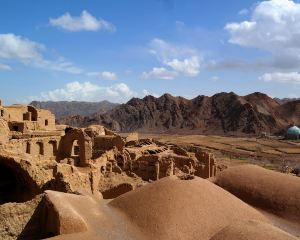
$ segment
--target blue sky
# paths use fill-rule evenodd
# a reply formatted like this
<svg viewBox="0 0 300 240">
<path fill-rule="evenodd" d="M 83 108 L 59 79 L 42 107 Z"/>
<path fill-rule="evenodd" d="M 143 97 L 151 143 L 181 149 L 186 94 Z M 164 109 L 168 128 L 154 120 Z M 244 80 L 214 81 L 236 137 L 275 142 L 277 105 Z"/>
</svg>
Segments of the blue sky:
<svg viewBox="0 0 300 240">
<path fill-rule="evenodd" d="M 2 0 L 0 4 L 0 77 L 1 98 L 7 104 L 29 102 L 33 100 L 72 100 L 93 101 L 108 100 L 114 102 L 125 102 L 134 97 L 142 97 L 149 94 L 159 96 L 165 92 L 190 98 L 200 95 L 210 95 L 224 91 L 244 95 L 256 91 L 264 92 L 275 97 L 300 97 L 300 5 L 297 1 L 283 0 L 258 1 L 214 0 L 207 1 L 189 0 L 149 0 L 65 1 L 61 0 L 43 1 L 30 1 Z"/>
</svg>

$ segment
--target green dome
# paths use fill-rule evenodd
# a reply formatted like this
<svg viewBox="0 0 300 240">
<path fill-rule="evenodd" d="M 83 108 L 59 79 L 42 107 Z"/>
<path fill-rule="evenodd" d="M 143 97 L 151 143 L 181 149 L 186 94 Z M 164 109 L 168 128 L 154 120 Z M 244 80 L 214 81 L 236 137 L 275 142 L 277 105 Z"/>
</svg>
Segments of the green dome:
<svg viewBox="0 0 300 240">
<path fill-rule="evenodd" d="M 291 127 L 287 130 L 287 134 L 291 136 L 300 136 L 300 130 L 297 126 L 293 126 Z"/>
</svg>

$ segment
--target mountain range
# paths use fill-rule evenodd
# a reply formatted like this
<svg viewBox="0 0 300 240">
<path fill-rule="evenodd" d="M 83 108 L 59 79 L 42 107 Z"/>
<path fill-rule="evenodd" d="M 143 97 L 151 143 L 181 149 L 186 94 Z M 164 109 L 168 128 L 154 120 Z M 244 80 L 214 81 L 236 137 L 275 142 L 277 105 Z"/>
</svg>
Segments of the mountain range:
<svg viewBox="0 0 300 240">
<path fill-rule="evenodd" d="M 58 119 L 58 123 L 81 127 L 87 126 L 91 124 L 101 124 L 114 130 L 120 132 L 129 132 L 133 131 L 144 132 L 192 133 L 211 134 L 259 134 L 263 132 L 274 134 L 282 134 L 289 125 L 293 124 L 300 125 L 300 100 L 285 101 L 281 102 L 262 93 L 257 92 L 244 96 L 240 96 L 232 92 L 228 93 L 221 92 L 210 97 L 202 95 L 200 95 L 190 100 L 182 97 L 175 97 L 169 94 L 165 94 L 160 97 L 147 96 L 143 98 L 133 98 L 124 104 L 116 105 L 112 105 L 108 104 L 106 108 L 99 108 L 99 110 L 92 113 L 92 108 L 80 109 L 80 113 L 74 115 L 62 114 L 60 109 L 60 103 L 57 103 L 54 113 L 59 111 Z M 42 105 L 34 104 L 41 107 L 49 109 L 45 103 Z M 73 101 L 73 112 L 76 113 L 76 105 Z"/>
<path fill-rule="evenodd" d="M 79 115 L 83 116 L 87 116 L 92 114 L 96 112 L 100 113 L 104 113 L 109 110 L 110 110 L 119 105 L 119 104 L 108 102 L 110 101 L 92 102 L 68 101 L 56 101 L 58 102 L 50 101 L 34 101 L 29 104 L 38 108 L 50 110 L 51 112 L 55 114 L 56 118 L 58 119 L 71 116 Z"/>
</svg>

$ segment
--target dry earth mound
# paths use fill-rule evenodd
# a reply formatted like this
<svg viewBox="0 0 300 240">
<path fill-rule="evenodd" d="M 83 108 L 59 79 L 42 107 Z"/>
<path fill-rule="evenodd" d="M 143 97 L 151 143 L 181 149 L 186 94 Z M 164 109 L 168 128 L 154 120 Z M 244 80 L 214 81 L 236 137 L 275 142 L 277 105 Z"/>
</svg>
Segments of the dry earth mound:
<svg viewBox="0 0 300 240">
<path fill-rule="evenodd" d="M 256 219 L 255 220 L 267 221 L 261 214 L 254 209 L 227 192 L 206 180 L 200 178 L 196 178 L 191 180 L 180 180 L 174 177 L 168 177 L 160 180 L 146 186 L 120 196 L 108 204 L 119 209 L 127 215 L 132 223 L 136 224 L 150 239 L 186 239 L 209 239 L 217 232 L 228 225 L 244 220 Z"/>
<path fill-rule="evenodd" d="M 0 221 L 0 229 L 7 229 L 9 221 L 13 219 L 22 227 L 10 230 L 14 235 L 11 239 L 16 239 L 20 231 L 28 237 L 19 239 L 39 239 L 54 236 L 50 239 L 73 240 L 85 239 L 94 240 L 120 239 L 125 240 L 143 240 L 158 239 L 162 240 L 177 239 L 193 240 L 246 239 L 273 239 L 278 240 L 295 238 L 271 225 L 268 220 L 256 210 L 209 181 L 199 178 L 187 178 L 190 180 L 181 180 L 175 177 L 168 177 L 122 195 L 111 201 L 104 200 L 91 195 L 79 195 L 50 191 L 46 191 L 42 200 L 38 197 L 32 202 L 16 204 L 16 209 L 25 207 L 29 209 L 28 214 L 21 219 L 17 219 L 7 213 L 4 226 Z M 40 211 L 34 211 L 33 206 L 37 206 L 38 202 Z M 21 230 L 25 226 L 26 231 Z M 15 212 L 10 208 L 10 212 Z"/>
<path fill-rule="evenodd" d="M 272 212 L 283 217 L 291 219 L 300 222 L 300 178 L 285 174 L 279 173 L 256 166 L 252 165 L 245 165 L 241 166 L 233 167 L 222 172 L 216 177 L 215 182 L 218 185 L 227 190 L 236 196 L 252 205 Z"/>
<path fill-rule="evenodd" d="M 241 240 L 291 240 L 296 240 L 297 238 L 271 225 L 266 223 L 251 220 L 245 222 L 245 221 L 234 224 L 226 227 L 209 240 L 232 240 L 236 239 Z"/>
</svg>

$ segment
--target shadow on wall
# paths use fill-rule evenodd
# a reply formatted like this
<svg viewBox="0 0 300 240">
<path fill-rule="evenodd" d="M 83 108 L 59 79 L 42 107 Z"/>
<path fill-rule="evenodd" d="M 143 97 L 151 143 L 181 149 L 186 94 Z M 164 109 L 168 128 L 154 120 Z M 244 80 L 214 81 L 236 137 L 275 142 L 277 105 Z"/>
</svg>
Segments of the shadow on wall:
<svg viewBox="0 0 300 240">
<path fill-rule="evenodd" d="M 23 202 L 31 199 L 39 193 L 39 189 L 35 183 L 31 178 L 27 172 L 21 168 L 19 164 L 14 161 L 10 159 L 8 160 L 4 158 L 0 158 L 0 204 L 11 202 Z"/>
<path fill-rule="evenodd" d="M 44 196 L 34 211 L 33 215 L 27 223 L 22 231 L 18 237 L 17 240 L 35 240 L 49 238 L 58 235 L 53 232 L 48 228 L 46 227 L 47 225 L 47 221 L 50 216 L 49 215 L 48 217 L 49 213 L 47 210 L 47 204 L 44 198 Z"/>
</svg>

